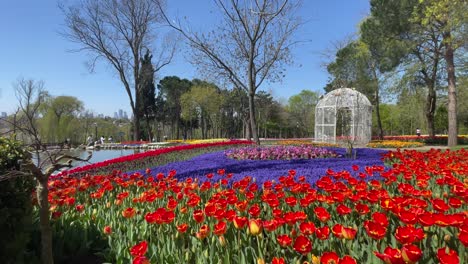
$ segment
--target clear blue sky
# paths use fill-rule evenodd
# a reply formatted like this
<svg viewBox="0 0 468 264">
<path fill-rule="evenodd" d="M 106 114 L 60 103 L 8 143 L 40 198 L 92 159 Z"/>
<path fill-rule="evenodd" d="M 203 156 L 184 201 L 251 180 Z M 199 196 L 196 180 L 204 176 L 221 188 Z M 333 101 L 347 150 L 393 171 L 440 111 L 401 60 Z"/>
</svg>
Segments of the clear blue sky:
<svg viewBox="0 0 468 264">
<path fill-rule="evenodd" d="M 112 116 L 115 111 L 122 109 L 131 114 L 128 97 L 116 75 L 105 63 L 100 63 L 94 73 L 89 73 L 85 65 L 87 58 L 84 53 L 71 53 L 67 51 L 76 47 L 57 33 L 63 29 L 63 17 L 55 0 L 8 0 L 0 2 L 0 112 L 12 112 L 17 105 L 12 84 L 20 77 L 44 80 L 46 89 L 53 95 L 70 95 L 75 96 L 84 102 L 86 108 L 98 113 Z M 332 42 L 341 40 L 358 31 L 358 24 L 369 12 L 369 0 L 305 0 L 300 15 L 304 21 L 308 21 L 299 32 L 300 39 L 311 41 L 296 47 L 294 54 L 295 63 L 287 68 L 286 76 L 281 83 L 267 84 L 261 88 L 265 90 L 272 90 L 275 97 L 284 100 L 304 89 L 322 92 L 328 77 L 327 73 L 320 65 L 324 60 L 320 54 L 330 46 Z M 186 16 L 194 29 L 210 29 L 217 19 L 216 10 L 211 0 L 169 0 L 168 3 L 170 16 Z M 198 77 L 194 67 L 184 59 L 184 52 L 180 52 L 173 62 L 159 73 L 160 77 L 172 75 L 190 79 Z"/>
</svg>

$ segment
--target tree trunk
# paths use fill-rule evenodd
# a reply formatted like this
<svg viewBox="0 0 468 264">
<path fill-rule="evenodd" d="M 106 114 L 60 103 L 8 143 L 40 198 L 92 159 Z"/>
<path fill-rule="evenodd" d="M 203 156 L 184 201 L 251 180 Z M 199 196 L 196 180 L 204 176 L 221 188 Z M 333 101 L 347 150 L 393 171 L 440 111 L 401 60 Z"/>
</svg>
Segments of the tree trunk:
<svg viewBox="0 0 468 264">
<path fill-rule="evenodd" d="M 37 196 L 39 207 L 40 220 L 41 240 L 41 257 L 42 263 L 47 264 L 53 264 L 52 237 L 52 233 L 50 225 L 50 218 L 48 198 L 48 179 L 44 175 L 38 176 L 36 174 L 37 184 Z"/>
<path fill-rule="evenodd" d="M 140 140 L 140 119 L 139 114 L 135 111 L 133 111 L 133 140 L 136 141 Z"/>
<path fill-rule="evenodd" d="M 148 134 L 149 139 L 147 140 L 151 142 L 153 138 L 153 135 L 151 127 L 149 117 L 148 119 L 148 115 L 146 115 L 146 119 L 145 117 L 146 123 Z"/>
<path fill-rule="evenodd" d="M 256 93 L 253 92 L 249 93 L 249 109 L 251 129 L 253 140 L 257 145 L 261 145 L 260 144 L 259 138 L 257 132 L 257 127 L 255 114 L 255 110 L 254 99 L 255 94 Z"/>
<path fill-rule="evenodd" d="M 458 133 L 457 128 L 457 114 L 456 109 L 457 109 L 456 86 L 456 79 L 454 61 L 453 51 L 453 47 L 450 41 L 451 37 L 451 32 L 449 31 L 443 34 L 444 39 L 445 43 L 445 58 L 447 66 L 448 95 L 448 147 L 453 147 L 457 145 L 457 137 Z"/>
<path fill-rule="evenodd" d="M 202 139 L 205 139 L 205 120 L 202 112 L 201 121 L 201 125 Z"/>
<path fill-rule="evenodd" d="M 426 116 L 428 133 L 431 137 L 435 136 L 435 124 L 434 119 L 436 107 L 436 93 L 433 82 L 432 83 L 428 85 L 428 92 L 425 109 L 425 114 Z"/>
<path fill-rule="evenodd" d="M 250 119 L 249 121 L 248 119 L 244 121 L 244 135 L 245 139 L 250 140 L 252 139 L 251 132 L 251 124 Z"/>
<path fill-rule="evenodd" d="M 177 121 L 176 126 L 176 139 L 179 139 L 180 137 L 180 132 L 179 121 Z"/>
<path fill-rule="evenodd" d="M 384 139 L 384 133 L 381 119 L 380 112 L 380 104 L 379 85 L 379 80 L 377 74 L 377 70 L 374 65 L 373 63 L 372 66 L 372 71 L 376 86 L 375 87 L 375 97 L 376 113 L 377 121 L 379 132 L 379 139 L 382 140 Z"/>
</svg>

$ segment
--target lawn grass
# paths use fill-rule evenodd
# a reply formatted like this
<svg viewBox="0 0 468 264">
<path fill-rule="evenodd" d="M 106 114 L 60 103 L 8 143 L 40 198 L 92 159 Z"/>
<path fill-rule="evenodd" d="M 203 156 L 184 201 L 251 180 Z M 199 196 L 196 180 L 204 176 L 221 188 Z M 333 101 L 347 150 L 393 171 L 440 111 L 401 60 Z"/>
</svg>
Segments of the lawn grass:
<svg viewBox="0 0 468 264">
<path fill-rule="evenodd" d="M 452 150 L 457 150 L 464 149 L 468 149 L 468 145 L 458 145 L 449 149 Z"/>
</svg>

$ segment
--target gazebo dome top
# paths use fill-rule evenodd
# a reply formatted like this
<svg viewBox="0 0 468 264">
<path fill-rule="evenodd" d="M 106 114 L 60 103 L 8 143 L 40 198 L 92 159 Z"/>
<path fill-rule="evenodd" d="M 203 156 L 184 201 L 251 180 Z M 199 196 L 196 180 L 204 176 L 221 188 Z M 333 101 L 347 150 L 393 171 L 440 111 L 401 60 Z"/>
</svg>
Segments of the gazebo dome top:
<svg viewBox="0 0 468 264">
<path fill-rule="evenodd" d="M 340 108 L 347 107 L 351 108 L 356 107 L 368 107 L 372 105 L 368 99 L 365 95 L 359 92 L 354 89 L 348 88 L 340 88 L 332 91 L 323 96 L 319 101 L 316 106 L 317 108 L 326 107 L 333 107 Z"/>
</svg>

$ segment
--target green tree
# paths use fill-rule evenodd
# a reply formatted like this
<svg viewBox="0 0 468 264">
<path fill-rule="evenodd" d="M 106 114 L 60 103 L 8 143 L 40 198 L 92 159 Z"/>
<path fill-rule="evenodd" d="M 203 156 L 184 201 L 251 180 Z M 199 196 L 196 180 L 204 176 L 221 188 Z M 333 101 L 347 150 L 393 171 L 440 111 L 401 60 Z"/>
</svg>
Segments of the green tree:
<svg viewBox="0 0 468 264">
<path fill-rule="evenodd" d="M 440 81 L 440 63 L 444 58 L 447 72 L 447 82 L 449 89 L 449 105 L 448 109 L 449 117 L 449 131 L 451 131 L 449 145 L 456 144 L 456 90 L 455 69 L 453 54 L 463 37 L 462 26 L 466 24 L 466 1 L 432 0 L 371 0 L 371 15 L 362 26 L 363 37 L 368 35 L 368 39 L 382 39 L 377 43 L 368 44 L 379 51 L 380 43 L 385 43 L 389 41 L 396 41 L 401 47 L 407 47 L 406 52 L 401 53 L 399 57 L 406 60 L 406 64 L 412 67 L 407 73 L 414 74 L 424 83 L 427 90 L 427 97 L 425 111 L 429 135 L 434 135 L 434 116 L 436 109 L 436 91 Z"/>
<path fill-rule="evenodd" d="M 387 47 L 389 43 L 394 43 L 394 46 L 403 47 L 390 57 L 394 58 L 388 65 L 391 69 L 400 65 L 404 61 L 407 66 L 405 68 L 405 75 L 409 78 L 413 78 L 414 81 L 424 83 L 420 87 L 427 90 L 427 96 L 425 108 L 425 115 L 427 123 L 427 128 L 429 135 L 434 136 L 434 117 L 436 109 L 436 102 L 437 96 L 436 91 L 439 78 L 438 73 L 441 59 L 440 52 L 442 48 L 441 39 L 441 35 L 431 27 L 424 27 L 412 21 L 414 12 L 418 5 L 417 0 L 394 0 L 390 1 L 376 0 L 371 0 L 371 16 L 365 20 L 361 27 L 363 38 L 370 47 L 378 53 Z M 384 56 L 385 59 L 390 56 Z"/>
<path fill-rule="evenodd" d="M 159 117 L 163 123 L 169 123 L 171 126 L 172 138 L 180 138 L 181 114 L 181 106 L 180 99 L 183 94 L 189 91 L 192 85 L 191 81 L 185 79 L 181 79 L 176 76 L 170 76 L 162 78 L 157 86 L 158 90 L 158 111 L 163 111 L 164 115 Z"/>
<path fill-rule="evenodd" d="M 379 128 L 379 137 L 383 140 L 383 130 L 380 115 L 380 91 L 384 77 L 383 72 L 387 70 L 387 66 L 383 62 L 383 60 L 377 52 L 373 52 L 367 44 L 361 40 L 356 40 L 349 43 L 349 44 L 337 51 L 335 61 L 328 64 L 327 69 L 333 78 L 329 82 L 325 88 L 327 92 L 338 88 L 347 87 L 355 88 L 359 91 L 367 96 L 375 106 L 375 110 L 378 128 Z"/>
<path fill-rule="evenodd" d="M 219 119 L 221 106 L 224 99 L 219 90 L 215 85 L 198 80 L 193 80 L 194 86 L 186 93 L 181 96 L 181 110 L 182 118 L 188 120 L 193 119 L 195 112 L 200 122 L 200 126 L 202 134 L 202 138 L 204 139 L 208 138 L 208 129 L 212 126 L 213 135 L 219 126 L 220 124 Z"/>
<path fill-rule="evenodd" d="M 53 116 L 56 122 L 56 129 L 55 136 L 56 134 L 55 142 L 61 142 L 70 134 L 69 126 L 73 119 L 75 119 L 80 112 L 83 111 L 83 103 L 75 97 L 71 96 L 58 96 L 53 98 L 50 102 L 50 109 L 46 112 L 50 112 Z"/>
<path fill-rule="evenodd" d="M 443 54 L 446 64 L 448 91 L 448 146 L 452 147 L 457 145 L 457 137 L 458 133 L 457 126 L 457 105 L 456 78 L 454 54 L 457 49 L 466 43 L 466 35 L 465 28 L 468 22 L 468 16 L 466 15 L 468 11 L 468 3 L 464 0 L 420 0 L 418 9 L 413 20 L 416 23 L 420 23 L 424 26 L 431 27 L 435 29 L 442 35 L 444 48 Z"/>
<path fill-rule="evenodd" d="M 290 114 L 291 122 L 291 126 L 297 126 L 300 131 L 300 137 L 306 136 L 307 137 L 313 135 L 314 131 L 315 121 L 315 107 L 317 103 L 319 98 L 318 94 L 312 91 L 308 90 L 303 90 L 298 94 L 290 97 L 288 101 L 287 109 Z"/>
<path fill-rule="evenodd" d="M 140 101 L 138 113 L 141 117 L 141 118 L 145 120 L 148 139 L 151 141 L 153 137 L 151 122 L 154 118 L 155 109 L 156 105 L 156 99 L 154 79 L 154 68 L 151 61 L 152 57 L 147 49 L 146 55 L 141 59 L 141 65 L 139 77 L 140 81 L 140 85 L 137 91 L 137 95 Z"/>
<path fill-rule="evenodd" d="M 457 111 L 458 111 L 457 115 L 459 124 L 459 130 L 461 134 L 468 134 L 468 76 L 463 76 L 458 79 L 459 84 L 457 94 L 457 99 L 459 103 L 457 106 Z"/>
</svg>

